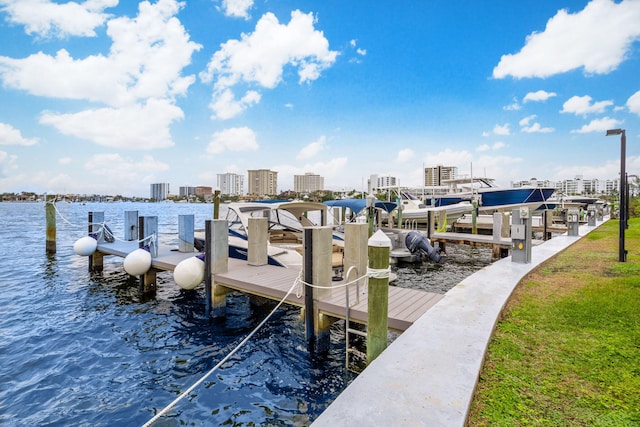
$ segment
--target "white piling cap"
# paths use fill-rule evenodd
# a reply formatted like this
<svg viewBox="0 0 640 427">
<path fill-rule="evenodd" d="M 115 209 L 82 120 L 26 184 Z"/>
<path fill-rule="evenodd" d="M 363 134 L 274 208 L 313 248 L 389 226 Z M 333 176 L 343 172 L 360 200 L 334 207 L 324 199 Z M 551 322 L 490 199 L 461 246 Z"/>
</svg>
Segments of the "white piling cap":
<svg viewBox="0 0 640 427">
<path fill-rule="evenodd" d="M 377 247 L 387 247 L 392 248 L 391 240 L 389 238 L 382 230 L 378 230 L 369 238 L 368 242 L 368 246 Z"/>
</svg>

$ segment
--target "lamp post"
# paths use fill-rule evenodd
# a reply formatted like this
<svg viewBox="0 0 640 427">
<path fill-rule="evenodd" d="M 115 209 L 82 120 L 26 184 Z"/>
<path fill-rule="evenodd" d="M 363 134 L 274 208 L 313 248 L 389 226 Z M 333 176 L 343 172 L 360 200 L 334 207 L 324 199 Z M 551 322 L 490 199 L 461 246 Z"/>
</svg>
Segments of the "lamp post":
<svg viewBox="0 0 640 427">
<path fill-rule="evenodd" d="M 627 253 L 625 249 L 625 231 L 627 220 L 627 191 L 625 167 L 626 149 L 626 138 L 625 129 L 611 129 L 606 131 L 606 136 L 621 135 L 621 150 L 620 183 L 620 188 L 619 195 L 620 199 L 619 230 L 619 262 L 625 262 Z"/>
</svg>

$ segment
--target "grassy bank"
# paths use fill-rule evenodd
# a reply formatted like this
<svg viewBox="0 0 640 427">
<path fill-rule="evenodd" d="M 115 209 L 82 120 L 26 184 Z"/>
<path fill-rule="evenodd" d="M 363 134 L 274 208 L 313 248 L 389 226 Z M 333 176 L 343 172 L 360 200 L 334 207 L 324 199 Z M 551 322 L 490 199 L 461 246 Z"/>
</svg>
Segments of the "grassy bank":
<svg viewBox="0 0 640 427">
<path fill-rule="evenodd" d="M 525 277 L 516 289 L 503 313 L 490 344 L 472 405 L 468 424 L 472 426 L 640 426 L 640 219 L 632 218 L 625 234 L 629 260 L 625 263 L 618 262 L 618 221 L 609 221 Z"/>
</svg>

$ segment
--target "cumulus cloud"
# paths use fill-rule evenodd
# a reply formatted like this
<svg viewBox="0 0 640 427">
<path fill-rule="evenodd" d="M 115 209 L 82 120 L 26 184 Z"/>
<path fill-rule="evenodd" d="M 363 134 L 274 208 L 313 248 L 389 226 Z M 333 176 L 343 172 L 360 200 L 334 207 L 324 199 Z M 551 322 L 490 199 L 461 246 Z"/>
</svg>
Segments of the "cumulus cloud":
<svg viewBox="0 0 640 427">
<path fill-rule="evenodd" d="M 16 129 L 11 125 L 0 122 L 0 145 L 16 145 L 29 146 L 34 145 L 38 143 L 38 138 L 27 138 L 23 137 L 20 130 Z"/>
<path fill-rule="evenodd" d="M 222 0 L 222 8 L 226 16 L 243 18 L 248 20 L 250 18 L 249 11 L 252 7 L 255 2 L 252 0 Z"/>
<path fill-rule="evenodd" d="M 43 37 L 56 37 L 63 38 L 69 36 L 78 36 L 89 37 L 96 36 L 95 28 L 103 26 L 109 15 L 103 12 L 108 8 L 117 6 L 119 0 L 88 0 L 80 3 L 72 1 L 60 4 L 47 0 L 1 0 L 0 5 L 0 10 L 8 14 L 7 21 L 17 25 L 24 25 L 26 33 L 30 35 L 34 34 Z"/>
<path fill-rule="evenodd" d="M 504 110 L 507 111 L 517 111 L 521 109 L 521 105 L 519 103 L 517 98 L 514 98 L 512 103 L 503 107 Z"/>
<path fill-rule="evenodd" d="M 301 149 L 296 157 L 297 160 L 304 160 L 313 158 L 326 148 L 326 136 L 321 136 L 318 140 L 311 143 Z"/>
<path fill-rule="evenodd" d="M 219 96 L 228 96 L 228 91 L 237 84 L 252 85 L 273 90 L 282 80 L 283 72 L 287 65 L 297 70 L 299 83 L 309 82 L 318 79 L 321 72 L 332 65 L 336 60 L 337 52 L 329 50 L 329 44 L 323 33 L 314 28 L 315 18 L 311 13 L 305 14 L 296 10 L 291 13 L 291 21 L 287 24 L 281 24 L 273 13 L 267 13 L 259 20 L 253 33 L 243 34 L 240 40 L 229 40 L 221 45 L 221 49 L 215 52 L 208 64 L 205 72 L 200 73 L 201 80 L 206 83 L 213 82 L 213 99 L 210 106 L 216 118 L 231 118 L 243 110 L 226 111 L 224 107 L 228 104 L 216 102 Z"/>
<path fill-rule="evenodd" d="M 91 141 L 99 145 L 116 148 L 145 150 L 169 147 L 174 145 L 170 132 L 169 123 L 183 118 L 184 114 L 182 110 L 166 100 L 151 99 L 144 104 L 137 104 L 119 108 L 103 108 L 63 114 L 51 112 L 44 112 L 39 118 L 40 123 L 53 126 L 63 134 Z"/>
<path fill-rule="evenodd" d="M 497 135 L 502 135 L 506 136 L 511 134 L 510 133 L 509 124 L 499 125 L 496 124 L 493 129 L 493 133 Z"/>
<path fill-rule="evenodd" d="M 168 128 L 173 121 L 182 117 L 183 113 L 175 104 L 175 97 L 186 94 L 187 89 L 195 80 L 195 75 L 181 76 L 182 69 L 191 63 L 191 54 L 202 47 L 189 40 L 189 36 L 175 16 L 183 5 L 175 0 L 159 0 L 154 4 L 144 1 L 139 4 L 138 15 L 132 18 L 125 16 L 107 20 L 107 34 L 113 41 L 108 55 L 96 54 L 80 59 L 73 58 L 69 52 L 63 49 L 51 55 L 40 52 L 21 59 L 0 56 L 0 78 L 6 87 L 25 91 L 33 95 L 53 98 L 83 100 L 105 104 L 109 107 L 64 114 L 46 112 L 41 115 L 41 122 L 55 126 L 61 133 L 91 140 L 98 144 L 113 147 L 123 146 L 132 141 L 136 149 L 150 149 L 172 145 Z M 91 125 L 99 126 L 101 132 L 93 131 L 80 119 L 88 119 Z M 107 4 L 97 1 L 82 4 Z M 133 126 L 123 129 L 123 124 Z M 133 112 L 132 118 L 125 117 Z"/>
<path fill-rule="evenodd" d="M 8 153 L 0 150 L 0 176 L 4 177 L 8 175 L 11 171 L 17 169 L 16 160 L 17 160 L 17 156 Z"/>
<path fill-rule="evenodd" d="M 535 92 L 530 92 L 526 94 L 523 100 L 523 102 L 536 101 L 545 101 L 550 98 L 558 95 L 554 92 L 547 92 L 543 90 L 539 90 Z"/>
<path fill-rule="evenodd" d="M 571 133 L 581 133 L 602 132 L 603 134 L 609 129 L 617 128 L 622 122 L 618 120 L 607 117 L 603 117 L 605 118 L 591 120 L 591 122 L 581 128 L 577 130 L 572 130 Z"/>
<path fill-rule="evenodd" d="M 396 157 L 396 163 L 405 163 L 414 159 L 415 157 L 415 152 L 411 149 L 407 148 L 399 151 Z"/>
<path fill-rule="evenodd" d="M 628 99 L 626 104 L 630 112 L 634 113 L 640 116 L 640 91 L 639 91 L 634 94 Z"/>
<path fill-rule="evenodd" d="M 225 150 L 234 151 L 254 151 L 259 149 L 255 134 L 253 130 L 247 127 L 233 127 L 213 134 L 211 140 L 208 145 L 206 151 L 210 154 L 216 154 L 224 152 Z"/>
<path fill-rule="evenodd" d="M 592 99 L 588 94 L 584 96 L 573 96 L 563 104 L 563 109 L 559 112 L 564 113 L 572 113 L 578 115 L 585 115 L 591 113 L 603 113 L 607 107 L 614 105 L 613 101 L 608 100 L 591 103 Z"/>
<path fill-rule="evenodd" d="M 495 151 L 503 148 L 507 145 L 502 142 L 497 142 L 491 145 L 487 144 L 483 144 L 477 147 L 476 150 L 478 152 Z"/>
<path fill-rule="evenodd" d="M 521 126 L 521 132 L 530 133 L 549 133 L 554 131 L 554 129 L 549 127 L 543 127 L 537 122 L 532 122 L 536 119 L 537 115 L 531 115 L 524 118 L 519 121 L 519 125 Z"/>
<path fill-rule="evenodd" d="M 640 37 L 640 2 L 636 1 L 625 1 L 617 3 L 611 0 L 591 0 L 582 11 L 571 13 L 566 9 L 559 10 L 556 15 L 549 20 L 544 31 L 531 33 L 526 39 L 525 44 L 518 53 L 503 55 L 500 61 L 493 71 L 493 78 L 503 78 L 510 76 L 517 78 L 538 77 L 543 78 L 581 68 L 588 74 L 603 74 L 611 72 L 626 58 L 632 46 Z"/>
</svg>

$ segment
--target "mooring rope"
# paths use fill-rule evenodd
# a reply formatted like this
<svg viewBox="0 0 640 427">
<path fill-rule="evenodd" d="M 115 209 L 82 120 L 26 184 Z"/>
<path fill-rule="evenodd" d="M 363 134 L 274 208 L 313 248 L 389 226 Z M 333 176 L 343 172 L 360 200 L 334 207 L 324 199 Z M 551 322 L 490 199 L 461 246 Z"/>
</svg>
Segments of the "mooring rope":
<svg viewBox="0 0 640 427">
<path fill-rule="evenodd" d="M 286 299 L 294 290 L 298 283 L 297 278 L 286 294 L 269 314 L 261 322 L 256 328 L 252 331 L 216 365 L 169 404 L 143 425 L 143 427 L 147 427 L 151 425 L 170 410 L 185 397 L 203 382 L 213 373 L 225 363 L 244 345 L 249 341 L 252 337 L 271 317 L 282 305 Z"/>
<path fill-rule="evenodd" d="M 158 239 L 157 236 L 158 233 L 153 233 L 141 239 L 135 240 L 127 240 L 121 239 L 116 237 L 107 226 L 106 222 L 101 222 L 97 223 L 88 223 L 87 226 L 96 226 L 101 228 L 98 232 L 98 237 L 102 234 L 114 240 L 122 242 L 132 242 L 146 244 L 144 243 L 148 242 L 150 246 L 156 244 Z M 46 201 L 47 204 L 51 204 L 59 217 L 67 224 L 72 227 L 77 228 L 83 228 L 86 226 L 72 223 L 59 211 L 57 207 L 54 199 L 53 201 Z"/>
</svg>

